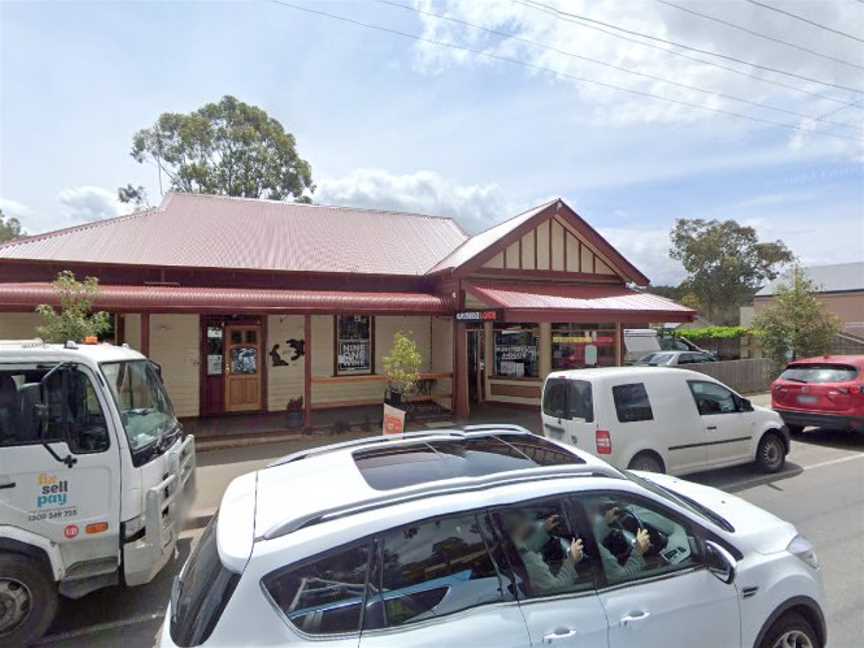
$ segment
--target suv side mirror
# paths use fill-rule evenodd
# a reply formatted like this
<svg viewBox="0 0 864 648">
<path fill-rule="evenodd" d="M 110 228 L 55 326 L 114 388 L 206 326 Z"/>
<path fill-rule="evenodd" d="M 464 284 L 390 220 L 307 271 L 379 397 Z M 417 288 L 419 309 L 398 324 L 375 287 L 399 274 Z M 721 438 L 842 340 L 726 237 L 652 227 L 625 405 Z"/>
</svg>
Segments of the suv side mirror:
<svg viewBox="0 0 864 648">
<path fill-rule="evenodd" d="M 716 543 L 711 541 L 706 541 L 706 564 L 709 570 L 713 575 L 726 584 L 730 584 L 734 582 L 736 573 L 737 562 L 733 556 L 723 547 Z"/>
</svg>

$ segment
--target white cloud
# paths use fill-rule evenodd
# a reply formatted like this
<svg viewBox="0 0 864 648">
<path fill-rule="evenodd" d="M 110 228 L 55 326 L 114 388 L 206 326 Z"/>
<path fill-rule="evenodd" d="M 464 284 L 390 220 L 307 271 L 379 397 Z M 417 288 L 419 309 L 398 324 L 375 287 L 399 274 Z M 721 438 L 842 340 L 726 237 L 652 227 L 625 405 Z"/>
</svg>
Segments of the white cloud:
<svg viewBox="0 0 864 648">
<path fill-rule="evenodd" d="M 100 187 L 84 185 L 65 189 L 59 193 L 57 198 L 68 218 L 77 222 L 99 220 L 116 216 L 128 210 L 128 206 L 120 203 L 115 192 Z"/>
<path fill-rule="evenodd" d="M 17 201 L 0 197 L 0 209 L 6 217 L 14 217 L 22 221 L 33 214 L 32 209 L 26 205 Z"/>
<path fill-rule="evenodd" d="M 687 276 L 679 262 L 669 257 L 670 239 L 670 229 L 652 228 L 599 228 L 600 233 L 626 258 L 648 277 L 653 285 L 676 285 Z"/>
<path fill-rule="evenodd" d="M 789 147 L 800 149 L 812 142 L 829 142 L 836 155 L 862 156 L 862 144 L 813 135 L 811 130 L 833 128 L 834 133 L 861 138 L 859 109 L 846 107 L 829 118 L 854 125 L 850 128 L 833 127 L 782 112 L 784 110 L 819 117 L 840 107 L 849 93 L 794 78 L 763 71 L 695 52 L 684 52 L 690 59 L 637 43 L 667 46 L 629 35 L 627 41 L 609 34 L 610 28 L 571 19 L 544 8 L 507 0 L 480 2 L 469 0 L 415 0 L 416 8 L 515 36 L 492 35 L 460 23 L 420 14 L 423 37 L 434 41 L 456 43 L 495 56 L 521 60 L 530 67 L 521 69 L 507 63 L 426 42 L 416 44 L 418 70 L 435 75 L 452 66 L 504 66 L 516 74 L 538 76 L 572 86 L 580 100 L 570 107 L 584 119 L 609 126 L 651 123 L 675 125 L 699 124 L 715 133 L 719 127 L 732 134 L 749 129 L 766 129 L 764 125 L 601 86 L 572 78 L 591 79 L 671 99 L 801 127 L 806 134 L 784 129 Z M 577 0 L 546 0 L 541 4 L 632 30 L 843 86 L 864 88 L 864 72 L 858 68 L 837 63 L 738 31 L 657 3 L 641 3 L 637 12 L 630 3 Z M 743 3 L 702 2 L 691 6 L 696 10 L 833 56 L 860 66 L 860 46 L 849 39 L 829 37 L 807 25 Z M 859 8 L 852 3 L 796 3 L 776 2 L 825 24 L 850 25 L 860 22 Z M 701 59 L 765 77 L 824 98 L 773 85 L 693 60 Z M 707 94 L 627 72 L 640 73 L 711 91 Z M 762 109 L 729 97 L 772 105 L 780 110 Z M 620 69 L 611 68 L 579 57 L 603 61 Z M 559 75 L 554 75 L 537 68 L 548 68 Z"/>
<path fill-rule="evenodd" d="M 453 217 L 469 232 L 476 232 L 517 213 L 504 198 L 500 187 L 494 183 L 466 185 L 457 184 L 433 171 L 418 171 L 414 173 L 398 175 L 379 169 L 358 169 L 341 178 L 330 178 L 320 181 L 314 199 L 317 203 L 423 213 L 431 215 Z"/>
</svg>

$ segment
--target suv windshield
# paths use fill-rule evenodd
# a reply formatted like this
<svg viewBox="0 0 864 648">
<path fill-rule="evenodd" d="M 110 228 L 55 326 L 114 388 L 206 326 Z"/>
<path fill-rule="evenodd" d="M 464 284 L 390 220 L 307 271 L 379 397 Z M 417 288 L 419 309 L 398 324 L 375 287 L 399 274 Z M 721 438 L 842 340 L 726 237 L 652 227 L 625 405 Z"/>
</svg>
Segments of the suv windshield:
<svg viewBox="0 0 864 648">
<path fill-rule="evenodd" d="M 176 428 L 177 422 L 172 406 L 160 377 L 152 363 L 144 359 L 138 360 L 102 363 L 101 367 L 119 411 L 132 453 L 134 457 L 146 448 L 155 446 L 162 436 Z"/>
<path fill-rule="evenodd" d="M 810 364 L 808 365 L 793 365 L 786 368 L 781 375 L 780 379 L 796 382 L 809 383 L 825 383 L 842 382 L 854 380 L 857 375 L 857 371 L 854 367 L 846 365 L 818 364 Z"/>
</svg>

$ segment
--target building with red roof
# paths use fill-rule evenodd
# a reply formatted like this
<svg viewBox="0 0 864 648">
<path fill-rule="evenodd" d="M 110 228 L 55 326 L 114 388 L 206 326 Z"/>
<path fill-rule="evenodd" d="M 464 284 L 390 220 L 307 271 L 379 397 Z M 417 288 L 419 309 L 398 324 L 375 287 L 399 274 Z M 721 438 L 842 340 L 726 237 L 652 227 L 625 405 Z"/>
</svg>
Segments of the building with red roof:
<svg viewBox="0 0 864 648">
<path fill-rule="evenodd" d="M 650 281 L 561 199 L 551 200 L 471 237 L 453 219 L 425 215 L 169 192 L 159 207 L 0 244 L 0 338 L 33 337 L 38 318 L 33 309 L 41 303 L 57 303 L 50 283 L 62 269 L 99 278 L 100 288 L 94 307 L 113 314 L 115 339 L 138 349 L 159 363 L 179 416 L 194 417 L 236 412 L 277 412 L 300 402 L 308 425 L 314 410 L 381 403 L 386 389 L 381 360 L 389 353 L 395 331 L 411 331 L 423 356 L 423 397 L 465 416 L 475 402 L 487 401 L 536 406 L 544 376 L 556 369 L 621 364 L 624 328 L 659 322 L 690 321 L 696 313 L 672 301 L 638 290 Z"/>
</svg>

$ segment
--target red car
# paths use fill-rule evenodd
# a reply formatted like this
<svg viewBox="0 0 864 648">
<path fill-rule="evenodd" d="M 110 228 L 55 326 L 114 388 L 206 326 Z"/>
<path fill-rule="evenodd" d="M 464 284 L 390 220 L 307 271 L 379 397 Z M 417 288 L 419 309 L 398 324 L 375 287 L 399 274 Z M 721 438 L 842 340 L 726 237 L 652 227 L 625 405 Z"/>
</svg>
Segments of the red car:
<svg viewBox="0 0 864 648">
<path fill-rule="evenodd" d="M 772 385 L 772 408 L 780 414 L 791 433 L 801 432 L 805 426 L 816 426 L 827 429 L 860 431 L 864 430 L 864 355 L 847 356 L 826 356 L 797 360 L 789 363 L 781 375 Z"/>
</svg>

